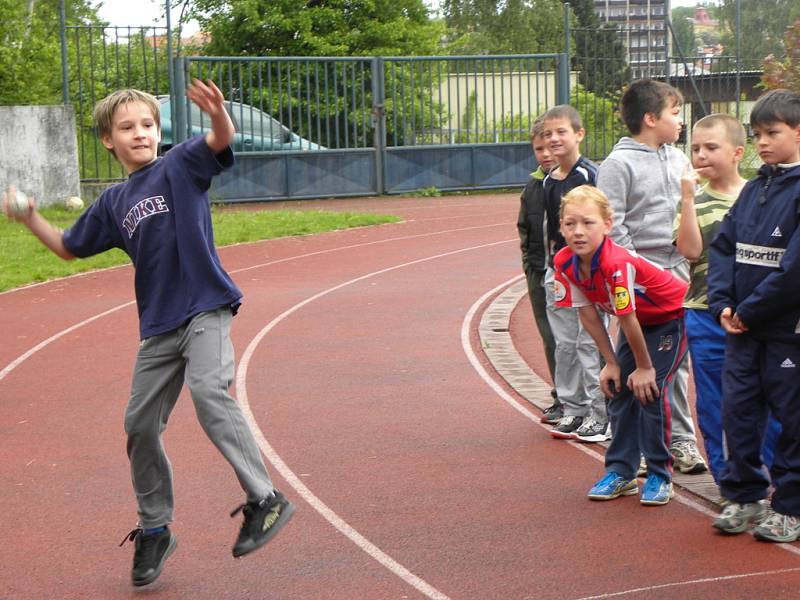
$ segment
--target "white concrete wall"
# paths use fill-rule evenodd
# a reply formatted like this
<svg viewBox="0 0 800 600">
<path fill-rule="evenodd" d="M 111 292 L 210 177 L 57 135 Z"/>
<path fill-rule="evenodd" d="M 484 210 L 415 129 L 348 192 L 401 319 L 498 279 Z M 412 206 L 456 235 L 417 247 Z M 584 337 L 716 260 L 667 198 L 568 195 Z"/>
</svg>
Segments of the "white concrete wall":
<svg viewBox="0 0 800 600">
<path fill-rule="evenodd" d="M 0 189 L 4 190 L 12 183 L 27 194 L 33 195 L 41 206 L 62 202 L 70 196 L 80 196 L 80 187 L 75 117 L 72 106 L 0 106 Z"/>
</svg>

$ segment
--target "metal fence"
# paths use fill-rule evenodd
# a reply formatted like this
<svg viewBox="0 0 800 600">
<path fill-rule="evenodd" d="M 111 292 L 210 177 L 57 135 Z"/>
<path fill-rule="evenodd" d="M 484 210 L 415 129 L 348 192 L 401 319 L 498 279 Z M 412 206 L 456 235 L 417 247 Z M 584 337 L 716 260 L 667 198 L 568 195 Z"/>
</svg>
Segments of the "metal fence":
<svg viewBox="0 0 800 600">
<path fill-rule="evenodd" d="M 179 40 L 171 40 L 164 27 L 89 27 L 66 27 L 66 87 L 77 114 L 81 179 L 101 185 L 124 176 L 121 168 L 95 137 L 90 114 L 95 102 L 117 88 L 134 87 L 154 93 L 162 103 L 162 141 L 164 148 L 209 128 L 209 120 L 186 100 L 185 89 L 190 78 L 214 79 L 224 92 L 237 132 L 233 147 L 238 157 L 236 171 L 223 177 L 215 197 L 219 200 L 251 200 L 411 192 L 424 188 L 451 190 L 520 186 L 534 167 L 528 139 L 530 126 L 537 115 L 553 105 L 568 102 L 580 110 L 587 132 L 582 151 L 591 159 L 602 160 L 625 131 L 617 113 L 621 88 L 635 77 L 660 78 L 679 88 L 685 97 L 684 120 L 689 128 L 696 119 L 711 111 L 734 113 L 747 120 L 746 98 L 756 95 L 761 66 L 728 56 L 671 56 L 665 30 L 603 28 L 567 30 L 564 53 L 503 56 L 322 58 L 318 57 L 169 57 Z"/>
</svg>

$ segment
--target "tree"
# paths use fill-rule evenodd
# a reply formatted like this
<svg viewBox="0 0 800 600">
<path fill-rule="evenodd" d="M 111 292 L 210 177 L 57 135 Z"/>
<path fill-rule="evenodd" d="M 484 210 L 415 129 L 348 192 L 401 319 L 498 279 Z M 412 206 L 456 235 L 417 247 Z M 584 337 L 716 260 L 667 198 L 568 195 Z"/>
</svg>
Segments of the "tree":
<svg viewBox="0 0 800 600">
<path fill-rule="evenodd" d="M 191 13 L 212 39 L 205 49 L 208 55 L 257 56 L 329 56 L 416 55 L 435 54 L 441 33 L 440 25 L 430 20 L 423 0 L 193 0 Z"/>
<path fill-rule="evenodd" d="M 675 37 L 674 42 L 685 57 L 694 56 L 697 52 L 697 48 L 698 44 L 695 38 L 695 33 L 693 24 L 695 8 L 691 7 L 679 7 L 672 9 L 670 18 Z"/>
<path fill-rule="evenodd" d="M 740 38 L 740 57 L 745 60 L 761 61 L 768 55 L 773 54 L 779 56 L 783 54 L 783 35 L 787 24 L 793 22 L 800 14 L 800 0 L 723 0 L 720 9 L 720 17 L 725 33 L 722 38 L 722 43 L 728 54 L 734 54 L 736 47 L 736 3 L 740 1 L 740 19 L 742 34 Z"/>
<path fill-rule="evenodd" d="M 769 89 L 782 88 L 800 92 L 800 18 L 798 18 L 791 27 L 787 28 L 784 37 L 785 54 L 779 58 L 774 55 L 769 55 L 764 61 L 764 73 L 762 77 L 762 83 L 765 88 Z"/>
<path fill-rule="evenodd" d="M 630 79 L 630 71 L 622 36 L 614 26 L 600 23 L 592 0 L 569 0 L 577 26 L 573 30 L 573 39 L 574 43 L 572 63 L 574 68 L 579 72 L 578 80 L 583 90 L 612 98 L 616 96 L 618 92 Z"/>
<path fill-rule="evenodd" d="M 59 0 L 0 0 L 0 39 L 4 40 L 0 48 L 0 105 L 61 103 L 61 59 L 59 37 Z M 68 0 L 66 4 L 67 22 L 73 25 L 99 21 L 95 10 L 87 0 Z"/>
<path fill-rule="evenodd" d="M 450 54 L 472 55 L 552 53 L 561 51 L 563 47 L 563 9 L 560 0 L 508 0 L 502 3 L 495 0 L 443 0 L 442 7 L 450 40 L 448 47 Z"/>
</svg>

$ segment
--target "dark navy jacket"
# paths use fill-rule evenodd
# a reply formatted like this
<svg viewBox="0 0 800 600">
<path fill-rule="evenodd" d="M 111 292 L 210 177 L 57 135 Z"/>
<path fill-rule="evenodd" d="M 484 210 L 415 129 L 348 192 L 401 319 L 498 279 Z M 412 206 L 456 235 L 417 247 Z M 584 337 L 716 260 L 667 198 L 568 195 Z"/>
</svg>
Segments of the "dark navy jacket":
<svg viewBox="0 0 800 600">
<path fill-rule="evenodd" d="M 531 178 L 521 194 L 520 207 L 517 224 L 520 241 L 523 270 L 527 276 L 533 271 L 544 272 L 547 266 L 547 235 L 545 223 L 545 205 L 543 183 L 546 173 L 539 166 L 536 171 L 531 174 Z"/>
<path fill-rule="evenodd" d="M 710 308 L 717 319 L 725 307 L 730 307 L 737 313 L 752 335 L 759 339 L 780 339 L 800 342 L 800 226 L 800 166 L 786 168 L 763 165 L 757 177 L 747 183 L 733 207 L 723 220 L 719 232 L 710 245 L 708 283 Z"/>
<path fill-rule="evenodd" d="M 553 255 L 567 244 L 560 231 L 560 209 L 562 197 L 571 190 L 581 185 L 596 185 L 598 166 L 581 155 L 563 180 L 556 179 L 551 176 L 552 170 L 544 180 L 544 188 L 547 224 L 546 223 L 549 240 L 555 242 Z"/>
</svg>

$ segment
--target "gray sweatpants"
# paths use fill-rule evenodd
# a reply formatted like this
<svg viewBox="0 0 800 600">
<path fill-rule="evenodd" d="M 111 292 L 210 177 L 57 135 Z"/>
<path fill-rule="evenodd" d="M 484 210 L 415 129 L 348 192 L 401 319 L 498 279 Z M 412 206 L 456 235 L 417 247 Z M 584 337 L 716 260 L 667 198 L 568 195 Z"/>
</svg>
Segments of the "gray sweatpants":
<svg viewBox="0 0 800 600">
<path fill-rule="evenodd" d="M 672 433 L 671 444 L 680 441 L 688 441 L 696 444 L 696 435 L 688 397 L 689 361 L 688 352 L 680 365 L 671 383 L 673 389 L 670 395 L 672 399 Z M 666 270 L 685 281 L 689 281 L 689 265 L 684 261 L 677 266 Z"/>
<path fill-rule="evenodd" d="M 228 391 L 234 377 L 234 354 L 230 334 L 232 315 L 230 309 L 226 307 L 199 314 L 186 324 L 171 332 L 145 339 L 141 342 L 134 371 L 131 394 L 125 415 L 125 427 L 133 485 L 137 500 L 140 527 L 148 528 L 159 527 L 172 521 L 174 507 L 171 466 L 164 449 L 161 436 L 184 383 L 189 387 L 198 419 L 207 435 L 231 465 L 249 501 L 256 501 L 271 495 L 273 486 L 253 436 L 238 405 Z"/>
<path fill-rule="evenodd" d="M 564 407 L 564 414 L 592 418 L 600 422 L 607 422 L 607 411 L 605 398 L 599 384 L 599 376 L 601 368 L 601 359 L 595 343 L 591 336 L 582 326 L 577 309 L 556 306 L 554 291 L 554 270 L 548 267 L 545 277 L 545 282 L 547 305 L 547 315 L 555 342 L 555 385 L 558 397 Z"/>
</svg>

